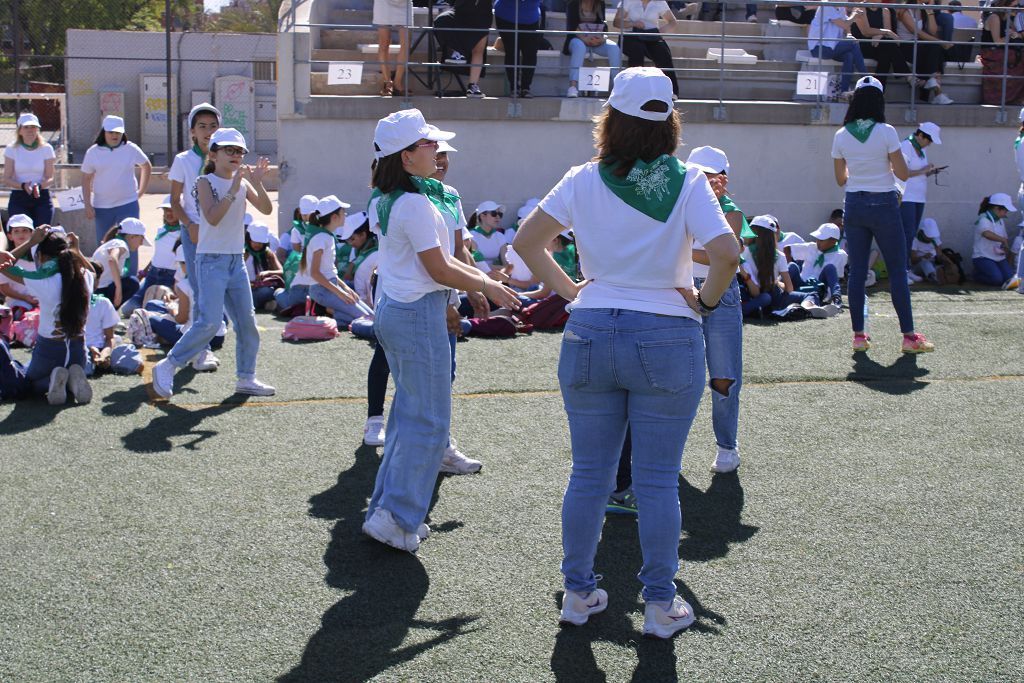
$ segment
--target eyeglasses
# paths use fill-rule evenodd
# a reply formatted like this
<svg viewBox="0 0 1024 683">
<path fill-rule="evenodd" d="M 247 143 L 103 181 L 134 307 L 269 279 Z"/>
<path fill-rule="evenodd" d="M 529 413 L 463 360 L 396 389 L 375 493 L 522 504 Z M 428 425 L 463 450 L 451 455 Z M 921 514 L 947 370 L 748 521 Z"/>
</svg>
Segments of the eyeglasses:
<svg viewBox="0 0 1024 683">
<path fill-rule="evenodd" d="M 237 147 L 229 146 L 219 147 L 216 151 L 225 153 L 228 156 L 234 157 L 239 156 L 244 156 L 246 152 L 242 149 Z"/>
<path fill-rule="evenodd" d="M 494 217 L 501 218 L 503 217 L 503 212 L 494 210 L 490 211 L 488 211 L 482 212 L 486 215 L 489 215 Z"/>
<path fill-rule="evenodd" d="M 436 141 L 429 141 L 425 142 L 416 143 L 412 146 L 417 147 L 431 147 L 435 149 L 439 147 L 439 143 Z"/>
</svg>

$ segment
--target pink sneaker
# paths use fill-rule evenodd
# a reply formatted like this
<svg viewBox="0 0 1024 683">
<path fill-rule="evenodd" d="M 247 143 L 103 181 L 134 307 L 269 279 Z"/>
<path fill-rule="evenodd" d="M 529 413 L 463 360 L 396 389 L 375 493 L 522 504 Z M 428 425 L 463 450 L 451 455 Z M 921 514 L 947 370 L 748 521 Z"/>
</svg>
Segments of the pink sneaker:
<svg viewBox="0 0 1024 683">
<path fill-rule="evenodd" d="M 867 334 L 854 334 L 852 346 L 854 352 L 866 352 L 871 346 L 870 338 Z"/>
<path fill-rule="evenodd" d="M 922 334 L 916 333 L 909 335 L 904 335 L 902 345 L 902 353 L 922 353 L 931 352 L 935 350 L 934 344 L 927 340 Z"/>
</svg>

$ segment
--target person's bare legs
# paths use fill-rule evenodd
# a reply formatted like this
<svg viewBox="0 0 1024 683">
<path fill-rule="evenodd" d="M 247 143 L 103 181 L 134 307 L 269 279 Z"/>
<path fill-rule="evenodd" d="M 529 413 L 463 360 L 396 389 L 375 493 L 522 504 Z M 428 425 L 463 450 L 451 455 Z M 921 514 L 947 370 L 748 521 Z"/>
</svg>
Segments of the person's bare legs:
<svg viewBox="0 0 1024 683">
<path fill-rule="evenodd" d="M 483 36 L 473 48 L 471 54 L 471 64 L 469 72 L 469 83 L 478 84 L 481 77 L 487 41 L 487 36 Z"/>
<path fill-rule="evenodd" d="M 391 35 L 391 28 L 387 26 L 377 27 L 378 53 L 378 59 L 380 66 L 380 70 L 383 78 L 381 90 L 381 95 L 390 95 L 393 87 L 388 63 Z"/>
<path fill-rule="evenodd" d="M 396 89 L 402 93 L 407 94 L 407 85 L 405 82 L 405 64 L 408 59 L 409 37 L 409 31 L 407 27 L 398 27 L 399 39 L 399 53 L 396 61 L 394 83 Z"/>
</svg>

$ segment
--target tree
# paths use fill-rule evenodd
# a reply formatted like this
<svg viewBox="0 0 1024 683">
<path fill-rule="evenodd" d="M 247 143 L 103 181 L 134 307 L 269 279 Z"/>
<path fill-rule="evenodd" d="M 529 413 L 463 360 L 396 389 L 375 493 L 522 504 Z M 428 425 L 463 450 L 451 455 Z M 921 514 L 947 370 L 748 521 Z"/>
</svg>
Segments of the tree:
<svg viewBox="0 0 1024 683">
<path fill-rule="evenodd" d="M 278 27 L 278 14 L 283 0 L 256 0 L 249 2 L 242 1 L 233 6 L 225 7 L 217 14 L 210 15 L 205 30 L 220 32 L 243 33 L 277 33 Z"/>
</svg>

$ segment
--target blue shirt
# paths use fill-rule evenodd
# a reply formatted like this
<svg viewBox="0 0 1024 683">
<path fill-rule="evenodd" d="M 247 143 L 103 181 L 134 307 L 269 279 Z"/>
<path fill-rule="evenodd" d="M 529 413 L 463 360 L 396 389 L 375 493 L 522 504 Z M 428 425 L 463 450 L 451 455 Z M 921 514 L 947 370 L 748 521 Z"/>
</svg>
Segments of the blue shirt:
<svg viewBox="0 0 1024 683">
<path fill-rule="evenodd" d="M 495 16 L 509 22 L 515 22 L 517 19 L 516 13 L 518 4 L 518 24 L 523 25 L 537 24 L 540 20 L 541 14 L 541 0 L 495 0 L 494 5 L 494 12 Z"/>
</svg>

